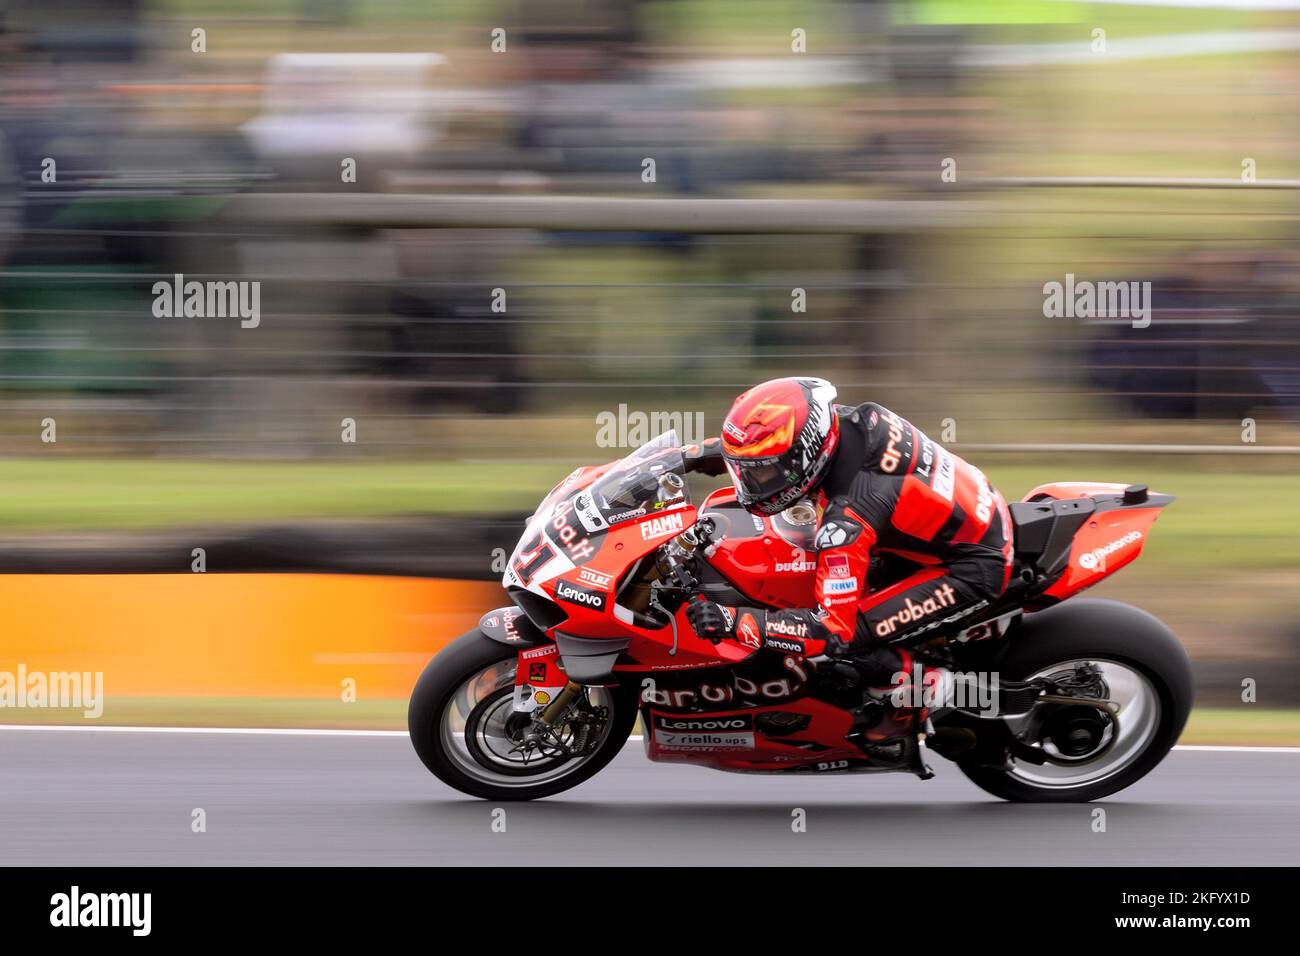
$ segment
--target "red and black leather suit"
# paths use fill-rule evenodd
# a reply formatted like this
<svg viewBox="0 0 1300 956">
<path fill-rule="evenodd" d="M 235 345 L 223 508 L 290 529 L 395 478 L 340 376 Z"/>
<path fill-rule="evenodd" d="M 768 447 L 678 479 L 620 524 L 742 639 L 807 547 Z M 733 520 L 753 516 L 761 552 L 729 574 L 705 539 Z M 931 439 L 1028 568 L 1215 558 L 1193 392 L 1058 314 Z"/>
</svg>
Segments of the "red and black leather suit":
<svg viewBox="0 0 1300 956">
<path fill-rule="evenodd" d="M 822 511 L 816 537 L 817 559 L 815 592 L 820 607 L 800 609 L 723 608 L 735 627 L 745 627 L 747 615 L 765 634 L 827 641 L 827 652 L 856 654 L 886 645 L 905 646 L 923 639 L 927 633 L 975 613 L 1004 593 L 1013 561 L 1010 515 L 1005 502 L 979 470 L 933 441 L 911 424 L 878 404 L 869 403 L 856 407 L 836 406 L 842 437 L 830 467 L 817 492 Z M 921 566 L 900 581 L 873 593 L 866 580 L 873 555 L 894 555 Z"/>
</svg>

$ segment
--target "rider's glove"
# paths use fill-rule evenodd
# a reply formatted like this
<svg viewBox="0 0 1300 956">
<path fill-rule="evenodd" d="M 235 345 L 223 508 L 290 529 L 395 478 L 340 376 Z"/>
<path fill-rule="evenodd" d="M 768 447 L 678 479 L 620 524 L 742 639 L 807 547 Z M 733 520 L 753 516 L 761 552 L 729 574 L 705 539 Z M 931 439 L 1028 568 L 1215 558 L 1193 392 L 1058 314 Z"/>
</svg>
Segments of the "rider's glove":
<svg viewBox="0 0 1300 956">
<path fill-rule="evenodd" d="M 826 655 L 833 658 L 840 658 L 846 656 L 849 652 L 851 647 L 851 643 L 842 639 L 840 636 L 832 631 L 828 631 L 825 640 L 823 652 Z"/>
<path fill-rule="evenodd" d="M 697 635 L 716 644 L 731 633 L 734 617 L 729 617 L 720 605 L 697 593 L 686 606 L 686 615 L 691 626 Z"/>
<path fill-rule="evenodd" d="M 725 460 L 723 456 L 720 438 L 713 437 L 705 440 L 699 444 L 686 445 L 682 449 L 685 471 L 716 477 L 726 473 Z"/>
</svg>

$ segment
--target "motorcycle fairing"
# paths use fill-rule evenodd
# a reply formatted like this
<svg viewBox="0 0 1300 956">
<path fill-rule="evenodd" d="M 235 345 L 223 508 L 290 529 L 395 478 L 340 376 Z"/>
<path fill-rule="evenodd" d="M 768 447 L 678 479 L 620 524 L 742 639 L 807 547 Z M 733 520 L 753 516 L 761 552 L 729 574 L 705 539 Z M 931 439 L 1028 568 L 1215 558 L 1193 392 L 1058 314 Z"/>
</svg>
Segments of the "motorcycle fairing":
<svg viewBox="0 0 1300 956">
<path fill-rule="evenodd" d="M 1052 602 L 1063 600 L 1091 587 L 1136 559 L 1144 547 L 1151 528 L 1163 508 L 1174 500 L 1172 496 L 1148 492 L 1141 486 L 1091 482 L 1058 482 L 1037 487 L 1027 494 L 1024 501 L 1091 499 L 1093 508 L 1071 537 L 1067 561 L 1059 574 L 1042 596 Z M 1128 496 L 1130 486 L 1141 492 L 1132 501 Z"/>
<path fill-rule="evenodd" d="M 834 772 L 909 770 L 900 748 L 900 760 L 872 759 L 848 737 L 857 729 L 871 739 L 900 738 L 913 731 L 911 711 L 879 715 L 879 723 L 855 729 L 855 716 L 835 699 L 834 689 L 818 684 L 814 667 L 798 655 L 764 648 L 735 666 L 680 670 L 654 674 L 641 693 L 641 713 L 646 756 L 653 761 L 691 763 L 734 772 L 776 773 L 797 771 Z"/>
<path fill-rule="evenodd" d="M 490 639 L 512 646 L 534 646 L 548 642 L 546 635 L 533 624 L 518 606 L 506 606 L 484 613 L 479 622 L 479 630 Z"/>
<path fill-rule="evenodd" d="M 507 566 L 503 581 L 511 596 L 528 611 L 537 627 L 554 637 L 560 630 L 574 638 L 626 640 L 668 630 L 617 605 L 618 587 L 629 570 L 656 547 L 690 528 L 698 519 L 685 481 L 685 463 L 675 432 L 671 431 L 642 446 L 622 460 L 574 476 L 551 492 L 531 519 Z M 532 594 L 545 599 L 539 606 Z"/>
<path fill-rule="evenodd" d="M 816 517 L 815 508 L 808 504 L 814 524 L 812 529 L 795 527 L 780 516 L 765 517 L 750 515 L 735 500 L 734 489 L 726 488 L 710 494 L 702 508 L 702 514 L 715 522 L 727 546 L 714 553 L 710 565 L 751 603 L 780 608 L 812 607 L 816 605 L 815 588 L 816 551 L 811 546 Z"/>
<path fill-rule="evenodd" d="M 882 712 L 880 721 L 867 728 L 855 728 L 853 715 L 833 704 L 808 696 L 774 707 L 736 708 L 686 712 L 666 710 L 650 705 L 642 706 L 645 755 L 653 761 L 697 764 L 720 770 L 751 773 L 900 771 L 910 769 L 908 747 L 896 742 L 897 759 L 871 759 L 853 739 L 901 742 L 914 733 L 911 711 Z"/>
</svg>

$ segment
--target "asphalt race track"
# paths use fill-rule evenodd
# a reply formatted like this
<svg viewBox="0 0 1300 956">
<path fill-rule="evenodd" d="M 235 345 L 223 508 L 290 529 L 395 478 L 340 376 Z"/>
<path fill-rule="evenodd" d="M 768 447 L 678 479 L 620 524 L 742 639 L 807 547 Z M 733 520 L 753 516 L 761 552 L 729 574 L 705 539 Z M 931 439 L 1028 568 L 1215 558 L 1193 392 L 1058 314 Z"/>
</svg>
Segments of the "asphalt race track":
<svg viewBox="0 0 1300 956">
<path fill-rule="evenodd" d="M 1300 750 L 1178 749 L 1146 780 L 1096 805 L 1009 805 L 983 794 L 941 758 L 931 757 L 937 777 L 925 783 L 907 775 L 812 777 L 745 776 L 647 762 L 636 739 L 602 774 L 566 794 L 535 803 L 496 805 L 463 797 L 440 783 L 421 766 L 404 735 L 0 729 L 0 827 L 5 835 L 5 861 L 10 865 L 466 864 L 848 864 L 929 866 L 1039 864 L 1106 865 L 1293 865 L 1300 856 Z M 792 809 L 807 810 L 807 832 L 791 832 Z M 506 832 L 492 831 L 493 806 L 505 806 Z M 206 811 L 206 833 L 190 830 L 194 807 Z M 1093 831 L 1093 807 L 1106 809 L 1106 833 Z"/>
</svg>

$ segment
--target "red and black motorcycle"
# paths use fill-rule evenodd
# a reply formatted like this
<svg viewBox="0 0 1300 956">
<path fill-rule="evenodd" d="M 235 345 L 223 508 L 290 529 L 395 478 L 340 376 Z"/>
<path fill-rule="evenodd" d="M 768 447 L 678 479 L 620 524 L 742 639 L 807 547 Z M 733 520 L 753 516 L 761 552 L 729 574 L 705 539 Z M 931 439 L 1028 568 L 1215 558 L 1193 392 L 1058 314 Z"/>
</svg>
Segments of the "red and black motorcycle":
<svg viewBox="0 0 1300 956">
<path fill-rule="evenodd" d="M 407 715 L 418 756 L 439 779 L 465 793 L 495 800 L 530 799 L 562 792 L 593 776 L 621 750 L 640 714 L 647 757 L 742 772 L 835 772 L 908 771 L 928 777 L 927 752 L 948 757 L 979 787 L 1004 799 L 1028 801 L 1089 801 L 1129 786 L 1157 765 L 1179 736 L 1192 704 L 1192 679 L 1186 653 L 1165 625 L 1136 607 L 1077 595 L 1138 557 L 1159 511 L 1173 499 L 1142 486 L 1068 482 L 1041 486 L 1009 508 L 1015 528 L 1016 568 L 1006 595 L 972 615 L 927 634 L 915 657 L 954 675 L 942 692 L 926 681 L 901 680 L 888 695 L 873 687 L 853 661 L 825 657 L 821 642 L 799 635 L 741 633 L 716 645 L 693 634 L 683 608 L 700 591 L 725 605 L 813 607 L 817 507 L 805 501 L 772 518 L 752 516 L 737 505 L 731 488 L 711 492 L 698 509 L 692 503 L 677 435 L 671 431 L 619 461 L 576 470 L 544 497 L 513 554 L 502 581 L 515 605 L 494 610 L 430 661 L 415 687 Z M 870 602 L 888 600 L 914 565 L 886 560 L 873 563 Z"/>
</svg>

